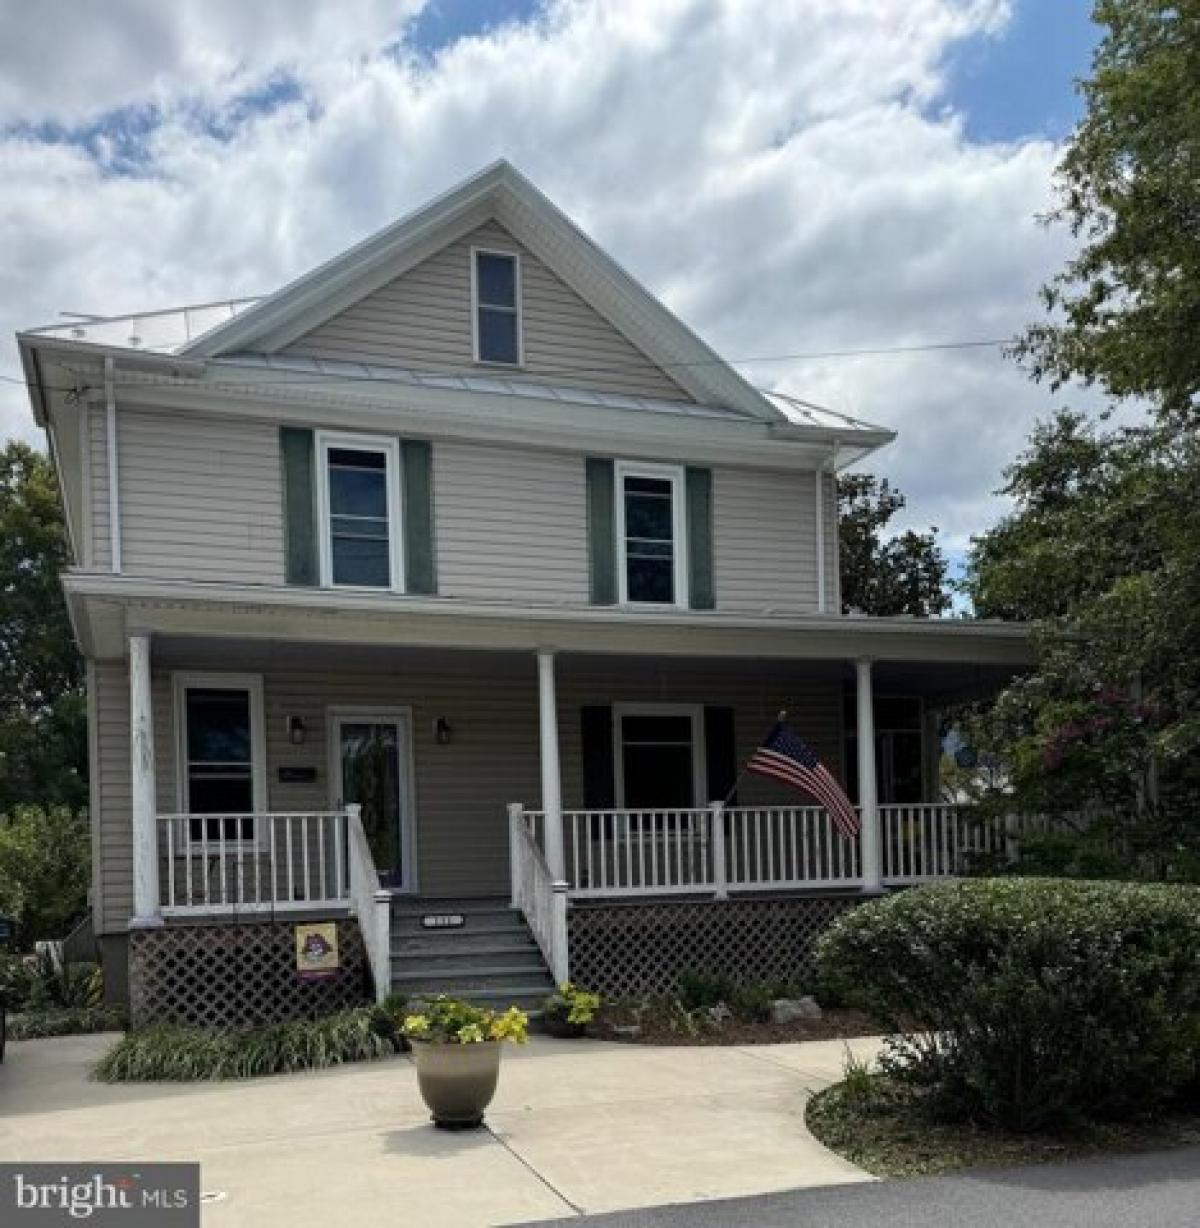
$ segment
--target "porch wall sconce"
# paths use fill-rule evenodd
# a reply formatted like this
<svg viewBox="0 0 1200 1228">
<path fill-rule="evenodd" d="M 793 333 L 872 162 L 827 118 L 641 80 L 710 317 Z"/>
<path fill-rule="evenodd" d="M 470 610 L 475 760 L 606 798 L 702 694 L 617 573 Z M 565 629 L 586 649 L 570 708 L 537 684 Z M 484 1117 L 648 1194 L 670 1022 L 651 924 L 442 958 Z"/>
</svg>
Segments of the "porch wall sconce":
<svg viewBox="0 0 1200 1228">
<path fill-rule="evenodd" d="M 287 720 L 287 732 L 289 742 L 293 745 L 302 745 L 306 738 L 306 727 L 302 718 L 298 716 L 289 716 Z"/>
<path fill-rule="evenodd" d="M 436 743 L 441 746 L 445 746 L 451 743 L 453 735 L 453 729 L 445 716 L 439 716 L 434 723 L 434 734 Z"/>
</svg>

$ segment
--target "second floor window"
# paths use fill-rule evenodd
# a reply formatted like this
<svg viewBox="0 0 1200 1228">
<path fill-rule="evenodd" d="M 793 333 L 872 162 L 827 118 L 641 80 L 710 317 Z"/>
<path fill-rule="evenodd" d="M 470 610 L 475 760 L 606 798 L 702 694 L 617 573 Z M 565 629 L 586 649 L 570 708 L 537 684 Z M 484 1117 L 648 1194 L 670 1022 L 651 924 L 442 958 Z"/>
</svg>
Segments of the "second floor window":
<svg viewBox="0 0 1200 1228">
<path fill-rule="evenodd" d="M 402 571 L 400 560 L 400 517 L 398 448 L 396 440 L 350 435 L 324 435 L 319 437 L 319 481 L 321 516 L 321 564 L 323 585 L 377 588 L 399 588 Z"/>
<path fill-rule="evenodd" d="M 519 259 L 516 254 L 473 249 L 473 296 L 475 361 L 515 366 L 521 365 L 522 359 Z"/>
<path fill-rule="evenodd" d="M 643 466 L 619 463 L 617 467 L 617 530 L 619 594 L 622 603 L 673 606 L 686 605 L 686 576 L 683 543 L 683 488 L 682 471 L 676 467 L 653 465 Z"/>
</svg>

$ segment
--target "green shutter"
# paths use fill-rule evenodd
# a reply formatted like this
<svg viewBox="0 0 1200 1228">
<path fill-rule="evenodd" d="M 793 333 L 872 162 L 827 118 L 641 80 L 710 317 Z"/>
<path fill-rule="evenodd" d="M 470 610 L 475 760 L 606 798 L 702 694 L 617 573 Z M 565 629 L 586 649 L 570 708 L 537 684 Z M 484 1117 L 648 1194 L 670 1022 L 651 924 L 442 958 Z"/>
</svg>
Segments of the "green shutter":
<svg viewBox="0 0 1200 1228">
<path fill-rule="evenodd" d="M 711 609 L 715 607 L 715 597 L 713 573 L 712 478 L 710 469 L 689 467 L 686 471 L 686 501 L 688 540 L 689 606 L 694 609 Z"/>
<path fill-rule="evenodd" d="M 590 810 L 611 809 L 615 804 L 615 776 L 613 730 L 613 714 L 611 706 L 586 706 L 581 709 L 581 740 L 583 779 L 583 807 Z"/>
<path fill-rule="evenodd" d="M 614 605 L 617 600 L 614 471 L 612 459 L 586 458 L 586 473 L 591 603 L 599 605 Z"/>
<path fill-rule="evenodd" d="M 415 594 L 433 594 L 437 592 L 433 518 L 432 447 L 428 440 L 405 440 L 401 442 L 402 460 L 403 516 L 405 551 L 405 592 Z"/>
<path fill-rule="evenodd" d="M 707 790 L 708 796 L 704 802 L 729 798 L 729 804 L 736 805 L 736 795 L 731 793 L 737 781 L 738 768 L 733 707 L 706 706 L 704 710 L 704 736 Z"/>
<path fill-rule="evenodd" d="M 282 427 L 280 431 L 280 440 L 283 483 L 285 546 L 285 573 L 287 584 L 313 586 L 319 584 L 315 502 L 314 445 L 313 431 L 302 428 Z"/>
</svg>

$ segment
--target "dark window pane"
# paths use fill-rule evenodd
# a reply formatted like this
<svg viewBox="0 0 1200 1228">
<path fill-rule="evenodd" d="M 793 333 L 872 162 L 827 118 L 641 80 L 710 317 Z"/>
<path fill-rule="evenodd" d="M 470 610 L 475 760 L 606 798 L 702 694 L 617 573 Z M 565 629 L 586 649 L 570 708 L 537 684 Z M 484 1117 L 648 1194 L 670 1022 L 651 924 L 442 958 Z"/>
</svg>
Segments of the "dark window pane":
<svg viewBox="0 0 1200 1228">
<path fill-rule="evenodd" d="M 633 809 L 674 808 L 690 807 L 695 805 L 691 747 L 627 746 L 623 748 L 624 799 L 626 807 Z"/>
<path fill-rule="evenodd" d="M 637 557 L 627 557 L 626 571 L 627 579 L 627 598 L 630 602 L 669 603 L 674 602 L 674 565 L 670 559 L 653 559 Z"/>
<path fill-rule="evenodd" d="M 350 468 L 337 466 L 331 463 L 329 470 L 329 491 L 330 511 L 335 514 L 378 517 L 387 518 L 388 512 L 386 473 L 379 470 Z"/>
<path fill-rule="evenodd" d="M 671 498 L 627 493 L 625 503 L 625 528 L 627 537 L 648 539 L 671 540 L 673 533 L 672 503 Z"/>
<path fill-rule="evenodd" d="M 517 320 L 514 312 L 480 308 L 478 315 L 479 345 L 479 357 L 481 361 L 496 362 L 516 365 L 518 361 Z"/>
<path fill-rule="evenodd" d="M 389 587 L 391 582 L 390 575 L 390 551 L 387 537 L 346 536 L 340 534 L 333 535 L 331 543 L 332 579 L 334 584 L 373 587 Z"/>
<path fill-rule="evenodd" d="M 627 715 L 622 717 L 622 737 L 625 742 L 658 743 L 666 742 L 681 743 L 690 747 L 692 737 L 692 719 L 685 715 Z"/>
<path fill-rule="evenodd" d="M 369 450 L 330 448 L 328 454 L 329 464 L 369 471 L 386 469 L 386 455 L 382 452 L 375 450 Z"/>
<path fill-rule="evenodd" d="M 254 809 L 251 773 L 247 770 L 244 776 L 207 777 L 193 769 L 189 772 L 188 789 L 188 807 L 191 814 L 228 814 L 251 813 Z"/>
<path fill-rule="evenodd" d="M 670 497 L 672 492 L 672 484 L 669 479 L 631 476 L 627 476 L 624 481 L 626 493 L 638 493 Z"/>
<path fill-rule="evenodd" d="M 479 304 L 516 308 L 515 262 L 513 257 L 480 252 L 477 256 L 477 294 Z"/>
<path fill-rule="evenodd" d="M 367 517 L 332 516 L 331 521 L 331 534 L 335 539 L 346 538 L 355 538 L 388 541 L 388 523 L 386 519 L 378 519 Z"/>
<path fill-rule="evenodd" d="M 249 764 L 251 755 L 250 697 L 247 691 L 196 689 L 187 691 L 186 702 L 187 749 L 189 763 Z"/>
</svg>

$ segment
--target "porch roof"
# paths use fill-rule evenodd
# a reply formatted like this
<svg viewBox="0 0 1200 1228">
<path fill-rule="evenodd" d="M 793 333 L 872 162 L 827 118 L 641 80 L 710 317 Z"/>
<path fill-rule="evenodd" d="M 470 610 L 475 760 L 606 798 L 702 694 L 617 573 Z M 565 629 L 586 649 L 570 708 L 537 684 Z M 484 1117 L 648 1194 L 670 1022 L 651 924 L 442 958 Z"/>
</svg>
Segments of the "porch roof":
<svg viewBox="0 0 1200 1228">
<path fill-rule="evenodd" d="M 897 663 L 953 663 L 1002 666 L 1014 671 L 1033 662 L 1030 631 L 1026 625 L 981 620 L 778 614 L 733 615 L 712 611 L 645 611 L 616 608 L 502 603 L 263 585 L 236 585 L 145 578 L 73 571 L 64 576 L 64 587 L 77 636 L 86 654 L 102 658 L 122 657 L 130 632 L 232 639 L 450 649 L 541 650 L 612 655 L 814 660 L 868 659 Z"/>
</svg>

